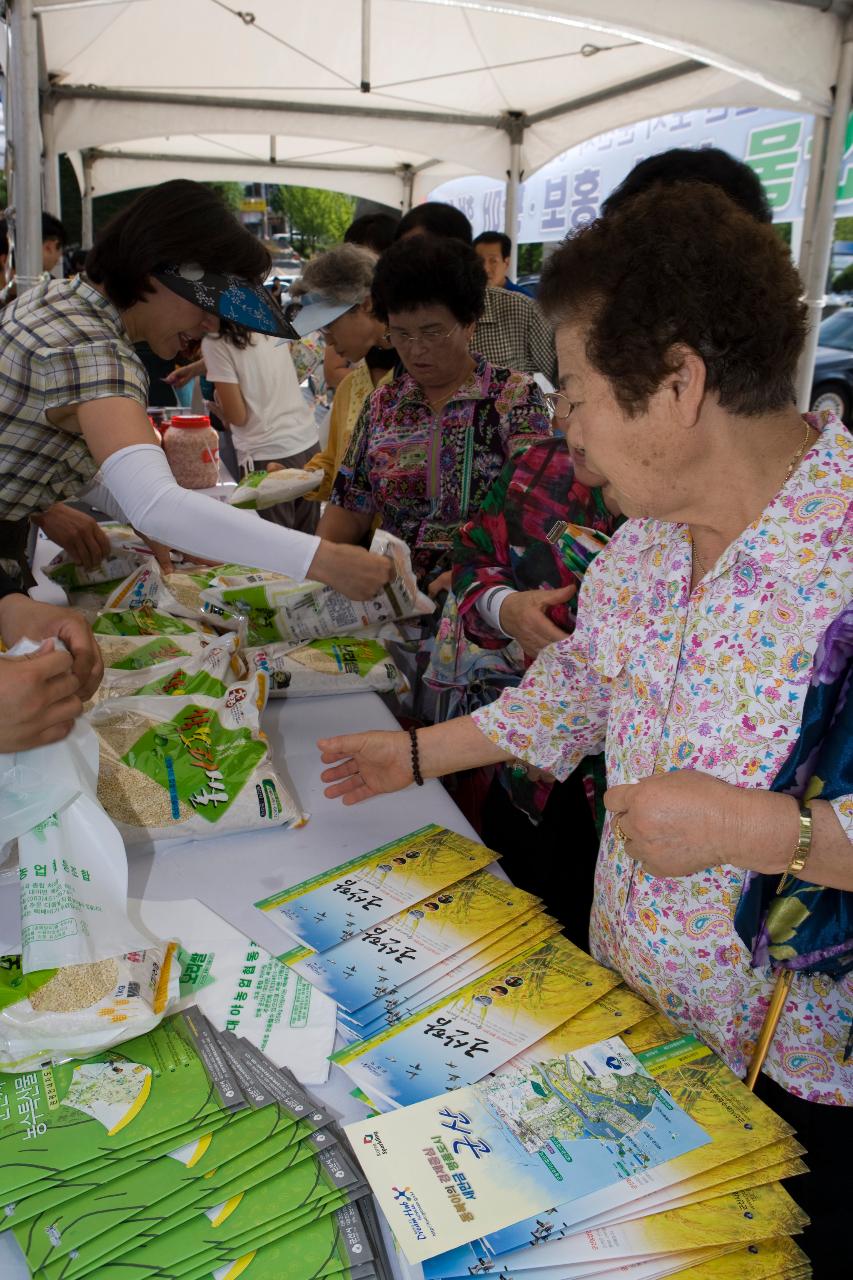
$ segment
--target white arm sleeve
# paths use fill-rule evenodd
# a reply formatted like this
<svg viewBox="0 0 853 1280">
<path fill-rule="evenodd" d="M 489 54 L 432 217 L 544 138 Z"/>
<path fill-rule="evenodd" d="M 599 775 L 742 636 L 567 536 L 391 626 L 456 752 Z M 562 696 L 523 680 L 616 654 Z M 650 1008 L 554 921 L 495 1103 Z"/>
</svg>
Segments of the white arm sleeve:
<svg viewBox="0 0 853 1280">
<path fill-rule="evenodd" d="M 508 633 L 504 631 L 500 623 L 500 613 L 501 607 L 507 597 L 516 593 L 512 588 L 504 586 L 492 588 L 479 597 L 476 602 L 476 608 L 487 625 L 499 634 L 511 639 Z"/>
<path fill-rule="evenodd" d="M 238 563 L 288 575 L 300 581 L 307 579 L 310 566 L 321 542 L 318 537 L 281 527 L 180 486 L 175 482 L 163 452 L 158 446 L 138 444 L 126 447 L 111 455 L 101 467 L 101 477 L 131 524 L 141 533 L 172 548 L 212 560 Z"/>
<path fill-rule="evenodd" d="M 121 523 L 128 523 L 127 516 L 120 507 L 114 496 L 102 481 L 99 472 L 93 483 L 83 492 L 79 495 L 79 499 L 87 503 L 97 510 L 103 512 Z"/>
</svg>

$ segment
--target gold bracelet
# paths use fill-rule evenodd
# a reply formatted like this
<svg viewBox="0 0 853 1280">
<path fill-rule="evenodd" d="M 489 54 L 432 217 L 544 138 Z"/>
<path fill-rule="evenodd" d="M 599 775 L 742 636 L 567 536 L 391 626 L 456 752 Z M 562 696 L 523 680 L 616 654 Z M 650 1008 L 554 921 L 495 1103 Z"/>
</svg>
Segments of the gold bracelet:
<svg viewBox="0 0 853 1280">
<path fill-rule="evenodd" d="M 785 875 L 800 877 L 811 852 L 813 824 L 811 809 L 804 805 L 799 808 L 799 831 L 798 842 L 788 866 Z"/>
</svg>

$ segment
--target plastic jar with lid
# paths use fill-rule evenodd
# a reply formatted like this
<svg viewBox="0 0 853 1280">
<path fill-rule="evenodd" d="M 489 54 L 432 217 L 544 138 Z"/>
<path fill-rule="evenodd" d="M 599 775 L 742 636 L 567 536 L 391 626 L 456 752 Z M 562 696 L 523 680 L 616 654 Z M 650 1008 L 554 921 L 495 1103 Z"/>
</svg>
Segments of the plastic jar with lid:
<svg viewBox="0 0 853 1280">
<path fill-rule="evenodd" d="M 219 464 L 218 435 L 207 416 L 173 416 L 163 436 L 163 446 L 172 472 L 178 484 L 191 489 L 215 487 L 219 477 Z"/>
</svg>

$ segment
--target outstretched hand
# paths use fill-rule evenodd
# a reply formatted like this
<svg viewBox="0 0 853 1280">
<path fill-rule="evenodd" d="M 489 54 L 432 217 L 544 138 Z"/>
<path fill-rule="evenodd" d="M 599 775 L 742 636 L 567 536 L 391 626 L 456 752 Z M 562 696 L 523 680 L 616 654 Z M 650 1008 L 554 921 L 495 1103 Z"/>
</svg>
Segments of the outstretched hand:
<svg viewBox="0 0 853 1280">
<path fill-rule="evenodd" d="M 332 784 L 325 788 L 324 794 L 330 798 L 342 798 L 344 805 L 353 805 L 381 794 L 393 792 L 407 787 L 413 780 L 410 751 L 410 740 L 407 734 L 397 731 L 373 731 L 319 740 L 318 744 L 324 764 L 334 766 L 323 771 L 321 781 Z"/>
</svg>

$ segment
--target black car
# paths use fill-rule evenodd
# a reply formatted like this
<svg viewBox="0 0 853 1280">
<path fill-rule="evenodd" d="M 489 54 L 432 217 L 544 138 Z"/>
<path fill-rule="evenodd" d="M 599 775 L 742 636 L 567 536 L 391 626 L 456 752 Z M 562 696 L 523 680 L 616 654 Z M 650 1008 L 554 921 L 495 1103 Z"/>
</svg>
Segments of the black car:
<svg viewBox="0 0 853 1280">
<path fill-rule="evenodd" d="M 811 410 L 830 409 L 849 426 L 853 425 L 853 307 L 844 307 L 821 322 L 819 330 L 819 345 L 816 353 L 811 400 Z"/>
</svg>

